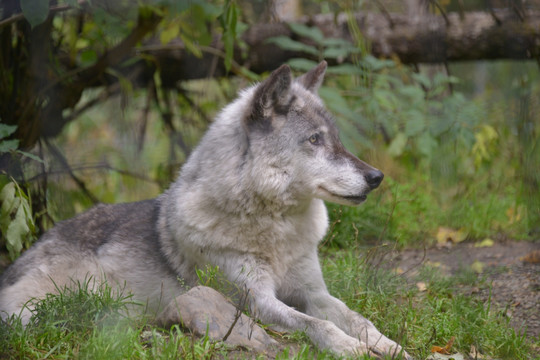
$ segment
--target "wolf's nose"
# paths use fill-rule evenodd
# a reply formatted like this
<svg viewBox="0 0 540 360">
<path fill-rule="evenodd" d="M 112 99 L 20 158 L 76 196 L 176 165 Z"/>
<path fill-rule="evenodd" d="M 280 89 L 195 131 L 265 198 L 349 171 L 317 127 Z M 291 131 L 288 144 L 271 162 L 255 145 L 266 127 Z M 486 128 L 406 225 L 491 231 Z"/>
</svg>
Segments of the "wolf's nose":
<svg viewBox="0 0 540 360">
<path fill-rule="evenodd" d="M 384 177 L 384 174 L 380 171 L 376 169 L 369 171 L 365 176 L 366 181 L 372 190 L 378 187 L 382 181 Z"/>
</svg>

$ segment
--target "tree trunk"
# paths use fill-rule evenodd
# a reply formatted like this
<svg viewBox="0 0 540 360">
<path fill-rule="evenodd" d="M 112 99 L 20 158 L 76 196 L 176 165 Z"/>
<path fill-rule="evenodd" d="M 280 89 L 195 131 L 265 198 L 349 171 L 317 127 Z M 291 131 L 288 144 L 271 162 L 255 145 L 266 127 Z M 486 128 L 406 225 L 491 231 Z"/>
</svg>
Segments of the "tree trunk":
<svg viewBox="0 0 540 360">
<path fill-rule="evenodd" d="M 465 12 L 463 20 L 458 13 L 450 13 L 445 16 L 426 14 L 416 17 L 400 14 L 357 13 L 355 19 L 362 34 L 370 42 L 372 54 L 377 57 L 390 57 L 396 54 L 403 63 L 433 63 L 453 61 L 492 59 L 530 59 L 540 56 L 540 12 L 529 12 L 523 22 L 513 11 L 501 11 L 495 15 L 485 12 Z M 304 23 L 319 27 L 326 36 L 352 40 L 347 24 L 347 14 L 342 14 L 335 18 L 332 14 L 315 16 L 311 19 L 303 19 Z M 263 44 L 268 37 L 280 35 L 293 35 L 286 25 L 261 24 L 251 27 L 244 38 L 252 49 Z M 259 58 L 261 54 L 255 54 L 249 59 Z"/>
<path fill-rule="evenodd" d="M 540 55 L 540 11 L 529 11 L 523 20 L 514 12 L 509 9 L 492 14 L 488 12 L 465 12 L 462 19 L 458 13 L 449 13 L 444 16 L 428 14 L 412 17 L 402 14 L 357 13 L 354 17 L 362 34 L 371 46 L 371 53 L 377 57 L 388 57 L 397 56 L 401 62 L 409 64 L 492 59 L 538 59 Z M 293 57 L 309 57 L 311 55 L 282 50 L 275 45 L 266 43 L 269 38 L 277 36 L 287 36 L 297 40 L 304 41 L 296 36 L 285 23 L 255 24 L 245 32 L 241 39 L 249 45 L 248 57 L 243 58 L 238 50 L 235 61 L 257 73 L 272 70 Z M 210 76 L 208 70 L 218 56 L 213 52 L 207 52 L 201 60 L 185 52 L 180 42 L 162 46 L 156 38 L 147 44 L 146 51 L 156 57 L 164 76 L 164 86 L 171 85 L 178 81 Z M 354 42 L 349 31 L 346 14 L 337 15 L 325 14 L 303 19 L 298 22 L 311 26 L 316 26 L 328 37 L 348 39 Z M 217 67 L 212 69 L 212 76 L 224 76 L 225 71 L 220 58 Z M 215 51 L 220 51 L 222 45 L 218 43 L 212 46 Z"/>
</svg>

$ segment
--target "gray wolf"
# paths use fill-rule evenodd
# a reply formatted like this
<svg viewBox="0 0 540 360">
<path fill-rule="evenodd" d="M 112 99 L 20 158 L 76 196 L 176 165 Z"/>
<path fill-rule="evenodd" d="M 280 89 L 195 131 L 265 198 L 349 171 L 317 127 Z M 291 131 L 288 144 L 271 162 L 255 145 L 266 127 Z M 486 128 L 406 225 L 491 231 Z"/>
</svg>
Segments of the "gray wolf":
<svg viewBox="0 0 540 360">
<path fill-rule="evenodd" d="M 19 314 L 26 324 L 32 313 L 32 306 L 24 306 L 30 298 L 40 298 L 62 286 L 91 277 L 115 284 L 132 293 L 135 300 L 145 303 L 146 311 L 159 315 L 189 286 L 197 284 L 196 269 L 216 265 L 226 278 L 248 292 L 250 313 L 263 322 L 289 331 L 303 330 L 318 347 L 340 354 L 390 354 L 402 352 L 400 346 L 380 333 L 370 321 L 353 311 L 327 291 L 318 259 L 317 246 L 327 231 L 328 217 L 323 200 L 348 205 L 357 205 L 365 201 L 369 192 L 378 187 L 383 179 L 383 173 L 360 160 L 345 149 L 339 139 L 336 124 L 317 94 L 328 65 L 323 62 L 294 80 L 288 66 L 282 65 L 264 81 L 241 92 L 238 98 L 222 110 L 182 168 L 178 179 L 158 198 L 141 202 L 111 205 L 99 205 L 72 219 L 58 223 L 6 270 L 1 280 L 0 309 L 4 315 Z"/>
</svg>

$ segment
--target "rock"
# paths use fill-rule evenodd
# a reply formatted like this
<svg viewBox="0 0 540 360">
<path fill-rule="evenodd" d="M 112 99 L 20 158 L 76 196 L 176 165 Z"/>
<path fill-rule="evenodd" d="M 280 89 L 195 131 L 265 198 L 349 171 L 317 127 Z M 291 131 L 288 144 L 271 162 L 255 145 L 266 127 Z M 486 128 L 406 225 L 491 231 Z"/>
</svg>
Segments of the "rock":
<svg viewBox="0 0 540 360">
<path fill-rule="evenodd" d="M 230 345 L 246 347 L 258 352 L 265 352 L 273 345 L 278 345 L 267 333 L 250 318 L 242 313 L 238 314 L 237 308 L 228 301 L 222 294 L 211 288 L 203 286 L 196 286 L 177 298 L 166 307 L 157 320 L 164 325 L 179 324 L 199 337 L 207 334 L 210 339 L 221 342 L 229 332 L 225 342 Z"/>
</svg>

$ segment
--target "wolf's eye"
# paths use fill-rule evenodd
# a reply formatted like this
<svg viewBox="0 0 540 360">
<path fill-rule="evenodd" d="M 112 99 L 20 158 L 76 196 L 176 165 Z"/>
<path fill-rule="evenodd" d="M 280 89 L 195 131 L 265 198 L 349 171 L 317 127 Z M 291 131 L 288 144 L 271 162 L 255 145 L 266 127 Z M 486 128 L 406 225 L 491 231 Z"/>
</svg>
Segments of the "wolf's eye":
<svg viewBox="0 0 540 360">
<path fill-rule="evenodd" d="M 319 143 L 320 139 L 319 134 L 314 134 L 310 136 L 309 141 L 310 143 L 315 145 Z"/>
</svg>

